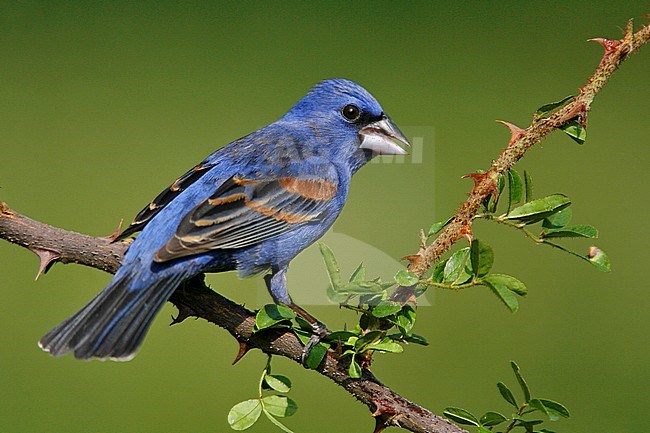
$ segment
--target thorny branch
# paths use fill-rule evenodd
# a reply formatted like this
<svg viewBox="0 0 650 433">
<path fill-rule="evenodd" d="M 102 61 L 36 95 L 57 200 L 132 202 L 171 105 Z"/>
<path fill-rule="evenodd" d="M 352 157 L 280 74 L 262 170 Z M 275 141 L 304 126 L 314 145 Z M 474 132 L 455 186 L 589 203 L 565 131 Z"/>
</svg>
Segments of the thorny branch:
<svg viewBox="0 0 650 433">
<path fill-rule="evenodd" d="M 486 197 L 495 192 L 497 179 L 523 157 L 528 149 L 567 122 L 576 118 L 585 125 L 589 109 L 594 98 L 621 63 L 650 40 L 650 26 L 646 25 L 634 34 L 630 20 L 622 40 L 592 39 L 605 47 L 605 53 L 595 72 L 571 102 L 547 118 L 534 120 L 525 130 L 503 121 L 510 128 L 512 136 L 508 145 L 485 174 L 471 176 L 475 182 L 474 188 L 451 222 L 430 245 L 424 238 L 416 255 L 409 257 L 409 269 L 421 277 L 457 240 L 472 237 L 471 222 Z M 93 237 L 60 229 L 32 220 L 13 211 L 4 203 L 0 203 L 0 238 L 29 249 L 37 254 L 42 262 L 37 275 L 45 273 L 54 262 L 77 263 L 113 273 L 118 269 L 128 242 L 111 243 L 111 238 Z M 302 351 L 301 343 L 291 331 L 279 329 L 253 335 L 254 313 L 209 289 L 201 277 L 188 282 L 176 291 L 170 300 L 179 310 L 178 322 L 189 316 L 200 317 L 227 330 L 241 344 L 237 360 L 253 347 L 269 354 L 281 356 L 300 362 Z M 334 381 L 367 406 L 376 420 L 375 433 L 380 432 L 388 426 L 400 427 L 414 432 L 431 433 L 467 433 L 463 429 L 407 400 L 380 382 L 371 372 L 364 370 L 361 379 L 351 379 L 348 374 L 348 367 L 331 351 L 318 368 L 318 372 Z M 407 299 L 411 296 L 408 288 L 399 288 L 396 299 Z"/>
</svg>

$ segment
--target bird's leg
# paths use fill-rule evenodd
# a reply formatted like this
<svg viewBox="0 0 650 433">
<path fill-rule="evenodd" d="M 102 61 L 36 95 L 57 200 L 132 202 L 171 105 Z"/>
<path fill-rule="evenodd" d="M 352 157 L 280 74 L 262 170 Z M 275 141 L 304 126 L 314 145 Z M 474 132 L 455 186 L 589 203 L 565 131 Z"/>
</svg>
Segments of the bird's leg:
<svg viewBox="0 0 650 433">
<path fill-rule="evenodd" d="M 303 349 L 301 358 L 301 362 L 304 366 L 307 358 L 312 349 L 319 343 L 321 339 L 328 335 L 332 332 L 321 322 L 302 308 L 294 303 L 288 293 L 286 286 L 286 274 L 287 267 L 272 267 L 272 273 L 264 276 L 265 281 L 268 289 L 275 302 L 279 304 L 285 305 L 310 324 L 312 328 L 312 335 Z"/>
</svg>

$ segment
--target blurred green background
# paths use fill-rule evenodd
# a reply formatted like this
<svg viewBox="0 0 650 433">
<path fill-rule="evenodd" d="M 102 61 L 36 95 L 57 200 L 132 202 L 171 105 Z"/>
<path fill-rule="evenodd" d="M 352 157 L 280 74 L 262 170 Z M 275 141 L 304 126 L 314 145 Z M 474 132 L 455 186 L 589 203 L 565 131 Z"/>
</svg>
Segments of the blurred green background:
<svg viewBox="0 0 650 433">
<path fill-rule="evenodd" d="M 398 265 L 388 259 L 412 254 L 418 246 L 418 230 L 452 214 L 472 185 L 460 175 L 487 166 L 508 141 L 508 132 L 493 119 L 504 119 L 523 126 L 537 107 L 576 92 L 599 61 L 603 48 L 585 41 L 592 37 L 619 37 L 627 18 L 650 12 L 647 1 L 628 1 L 623 4 L 602 1 L 399 3 L 395 2 L 222 4 L 214 2 L 4 2 L 0 3 L 0 199 L 26 215 L 61 227 L 95 235 L 109 235 L 122 217 L 128 220 L 167 184 L 218 147 L 277 119 L 316 82 L 329 77 L 350 77 L 370 90 L 405 133 L 423 137 L 422 163 L 372 164 L 357 173 L 346 209 L 329 237 L 347 272 L 363 259 L 372 273 L 389 278 Z M 573 418 L 548 427 L 561 432 L 642 432 L 649 422 L 650 294 L 642 269 L 649 239 L 644 224 L 650 211 L 646 186 L 650 124 L 650 47 L 624 65 L 593 104 L 586 145 L 580 146 L 558 133 L 531 151 L 519 167 L 533 172 L 537 196 L 562 191 L 574 200 L 574 222 L 598 226 L 602 237 L 596 243 L 612 257 L 613 271 L 608 275 L 564 254 L 534 245 L 515 232 L 477 222 L 474 234 L 489 241 L 496 251 L 495 272 L 513 273 L 527 283 L 530 293 L 517 314 L 512 315 L 483 287 L 459 293 L 428 293 L 429 306 L 421 308 L 416 331 L 430 340 L 431 347 L 409 347 L 405 354 L 377 356 L 373 371 L 396 391 L 438 413 L 448 404 L 480 412 L 490 409 L 509 412 L 494 387 L 499 379 L 515 386 L 507 361 L 517 359 L 537 395 L 560 400 L 572 410 Z M 226 414 L 233 404 L 255 396 L 258 377 L 266 358 L 252 352 L 234 367 L 230 365 L 238 346 L 227 333 L 200 320 L 167 327 L 175 308 L 167 305 L 155 323 L 139 355 L 129 363 L 80 362 L 68 357 L 54 360 L 36 348 L 36 341 L 49 329 L 83 305 L 109 281 L 109 275 L 93 269 L 59 265 L 35 284 L 37 258 L 29 251 L 0 242 L 0 432 L 228 432 Z M 297 432 L 371 431 L 374 425 L 365 407 L 324 378 L 278 358 L 273 371 L 291 376 L 300 411 L 286 423 Z M 231 274 L 209 277 L 213 288 L 252 308 L 269 302 L 259 279 L 240 281 Z M 317 292 L 325 289 L 325 272 L 313 247 L 291 268 L 289 287 L 299 301 L 303 281 Z M 333 306 L 310 306 L 310 311 L 334 328 L 356 319 Z M 249 431 L 266 433 L 274 428 L 265 420 Z M 589 242 L 571 241 L 578 250 L 586 252 Z"/>
</svg>

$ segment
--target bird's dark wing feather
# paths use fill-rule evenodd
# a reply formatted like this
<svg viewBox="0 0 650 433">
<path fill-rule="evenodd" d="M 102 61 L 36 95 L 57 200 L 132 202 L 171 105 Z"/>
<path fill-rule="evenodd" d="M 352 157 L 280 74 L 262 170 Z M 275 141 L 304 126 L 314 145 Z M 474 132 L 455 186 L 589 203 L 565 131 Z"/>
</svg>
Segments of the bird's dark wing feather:
<svg viewBox="0 0 650 433">
<path fill-rule="evenodd" d="M 166 189 L 162 191 L 159 195 L 137 214 L 133 221 L 114 241 L 118 241 L 126 238 L 143 229 L 150 220 L 184 190 L 204 175 L 214 164 L 204 162 L 194 167 L 179 178 Z"/>
<path fill-rule="evenodd" d="M 163 262 L 216 249 L 235 249 L 251 246 L 290 230 L 302 224 L 315 221 L 327 213 L 328 203 L 336 196 L 337 186 L 336 181 L 317 178 L 309 178 L 283 177 L 275 179 L 255 180 L 233 176 L 221 185 L 212 196 L 198 205 L 183 218 L 175 234 L 154 256 L 155 262 Z"/>
</svg>

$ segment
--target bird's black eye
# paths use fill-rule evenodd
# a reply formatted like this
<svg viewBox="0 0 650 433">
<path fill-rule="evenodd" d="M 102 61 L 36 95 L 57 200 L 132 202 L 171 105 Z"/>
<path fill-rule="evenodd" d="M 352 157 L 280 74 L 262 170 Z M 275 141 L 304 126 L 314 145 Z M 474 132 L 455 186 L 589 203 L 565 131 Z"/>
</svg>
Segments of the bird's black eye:
<svg viewBox="0 0 650 433">
<path fill-rule="evenodd" d="M 356 121 L 360 116 L 360 109 L 356 106 L 351 104 L 347 104 L 342 110 L 342 113 L 345 118 L 346 119 L 350 121 Z"/>
</svg>

